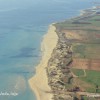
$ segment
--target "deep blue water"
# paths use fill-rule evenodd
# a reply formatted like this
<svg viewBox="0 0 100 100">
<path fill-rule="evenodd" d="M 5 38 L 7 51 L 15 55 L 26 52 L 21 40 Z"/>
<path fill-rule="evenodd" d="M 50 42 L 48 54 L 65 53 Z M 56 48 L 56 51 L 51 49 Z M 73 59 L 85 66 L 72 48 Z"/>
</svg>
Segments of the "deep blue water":
<svg viewBox="0 0 100 100">
<path fill-rule="evenodd" d="M 2 6 L 0 9 L 0 92 L 17 92 L 19 96 L 0 96 L 0 100 L 36 100 L 36 99 L 28 84 L 28 79 L 34 75 L 35 73 L 35 67 L 39 62 L 41 58 L 40 44 L 41 44 L 42 39 L 43 35 L 47 32 L 49 24 L 67 19 L 76 16 L 80 13 L 80 10 L 88 8 L 93 6 L 92 2 L 88 0 L 50 0 L 52 1 L 46 0 L 36 1 L 31 3 L 30 0 L 28 4 L 27 1 L 24 6 L 24 2 L 18 3 L 20 1 L 16 2 L 16 6 L 14 6 L 14 9 L 12 4 L 11 8 L 7 5 L 3 6 L 8 8 L 3 10 Z"/>
</svg>

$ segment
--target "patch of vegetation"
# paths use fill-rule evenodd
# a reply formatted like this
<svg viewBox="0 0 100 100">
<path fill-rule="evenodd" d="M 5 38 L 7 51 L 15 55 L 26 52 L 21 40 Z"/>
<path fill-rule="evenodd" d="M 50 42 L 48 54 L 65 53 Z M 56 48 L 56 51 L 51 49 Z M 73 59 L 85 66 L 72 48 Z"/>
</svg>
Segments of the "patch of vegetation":
<svg viewBox="0 0 100 100">
<path fill-rule="evenodd" d="M 73 48 L 73 52 L 76 57 L 81 58 L 94 59 L 100 59 L 100 55 L 99 57 L 100 52 L 100 48 L 99 44 L 86 44 L 80 43 L 79 45 L 75 45 Z M 78 56 L 77 57 L 77 55 L 78 55 Z"/>
<path fill-rule="evenodd" d="M 81 79 L 89 83 L 91 83 L 95 85 L 100 85 L 100 72 L 99 71 L 87 70 L 86 71 L 87 77 Z"/>
<path fill-rule="evenodd" d="M 83 96 L 83 100 L 88 100 L 88 97 L 87 96 Z"/>
<path fill-rule="evenodd" d="M 97 100 L 94 98 L 88 98 L 90 97 L 83 96 L 83 100 Z"/>
<path fill-rule="evenodd" d="M 85 29 L 85 30 L 93 30 L 93 27 L 97 28 L 96 27 L 100 27 L 100 21 L 97 21 L 97 20 L 100 20 L 100 16 L 97 15 L 95 15 L 91 17 L 85 18 L 84 19 L 80 17 L 78 20 L 77 18 L 71 20 L 67 20 L 68 21 L 60 22 L 60 23 L 57 23 L 55 25 L 57 27 L 57 29 L 65 30 L 64 29 L 69 29 L 69 28 L 72 28 L 72 29 L 75 28 L 76 29 L 79 28 L 79 29 Z M 96 20 L 96 19 L 98 19 Z M 95 30 L 97 30 L 95 29 Z"/>
<path fill-rule="evenodd" d="M 85 45 L 82 45 L 78 44 L 80 45 L 75 45 L 73 48 L 74 55 L 77 55 L 78 53 L 78 57 L 83 58 L 84 58 L 85 54 Z"/>
<path fill-rule="evenodd" d="M 99 15 L 95 15 L 97 16 L 94 16 L 87 21 L 93 24 L 91 25 L 99 26 L 100 28 L 100 21 L 99 23 L 100 19 L 100 16 Z"/>
<path fill-rule="evenodd" d="M 69 89 L 73 88 L 72 84 L 67 84 L 66 83 L 65 88 Z"/>
<path fill-rule="evenodd" d="M 82 69 L 72 69 L 72 71 L 75 75 L 80 77 L 80 76 L 84 75 L 84 73 Z"/>
<path fill-rule="evenodd" d="M 81 76 L 84 74 L 82 69 L 72 69 L 73 73 L 78 76 L 79 76 L 80 81 L 81 80 L 87 83 L 88 84 L 89 84 L 93 87 L 90 87 L 86 88 L 87 93 L 88 92 L 92 92 L 90 93 L 95 92 L 100 93 L 100 72 L 99 71 L 87 70 L 86 71 L 86 77 L 80 77 Z M 81 84 L 80 83 L 80 85 L 81 85 Z M 97 89 L 97 90 L 96 91 L 96 89 Z"/>
</svg>

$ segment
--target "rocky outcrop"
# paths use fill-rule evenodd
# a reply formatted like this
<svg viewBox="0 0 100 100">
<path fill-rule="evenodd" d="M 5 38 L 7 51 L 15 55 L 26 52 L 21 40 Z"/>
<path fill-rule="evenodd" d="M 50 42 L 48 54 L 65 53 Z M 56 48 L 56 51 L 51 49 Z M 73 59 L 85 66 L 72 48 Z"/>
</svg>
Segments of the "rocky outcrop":
<svg viewBox="0 0 100 100">
<path fill-rule="evenodd" d="M 59 38 L 58 42 L 55 49 L 53 50 L 52 55 L 48 62 L 48 65 L 46 70 L 47 70 L 48 79 L 48 83 L 51 88 L 52 91 L 54 95 L 52 99 L 55 100 L 73 100 L 73 98 L 69 95 L 68 95 L 61 93 L 62 90 L 62 92 L 67 90 L 66 88 L 66 84 L 71 84 L 70 80 L 73 78 L 72 73 L 71 75 L 70 66 L 71 68 L 70 64 L 72 63 L 72 57 L 71 44 L 67 42 L 66 38 L 64 33 L 57 33 Z"/>
</svg>

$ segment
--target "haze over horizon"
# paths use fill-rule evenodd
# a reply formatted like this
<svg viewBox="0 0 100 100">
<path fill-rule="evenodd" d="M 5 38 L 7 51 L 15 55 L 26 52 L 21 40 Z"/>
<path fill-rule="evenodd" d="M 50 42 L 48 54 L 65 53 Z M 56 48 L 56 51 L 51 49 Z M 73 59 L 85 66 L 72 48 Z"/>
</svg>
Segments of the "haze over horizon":
<svg viewBox="0 0 100 100">
<path fill-rule="evenodd" d="M 70 4 L 72 3 L 70 2 L 77 2 L 78 4 L 79 0 L 74 0 L 69 1 L 63 0 L 0 0 L 0 12 L 2 10 L 13 9 L 17 9 L 27 7 L 37 7 L 37 5 L 40 9 L 41 5 L 43 8 L 44 5 L 47 6 L 51 7 L 53 5 L 54 7 L 54 3 L 57 2 L 59 4 L 60 3 L 64 4 L 64 3 L 69 5 Z M 80 0 L 80 1 L 84 3 L 85 2 L 87 1 L 85 0 Z M 93 0 L 88 0 L 88 2 L 91 2 Z M 99 0 L 94 0 L 97 1 Z"/>
</svg>

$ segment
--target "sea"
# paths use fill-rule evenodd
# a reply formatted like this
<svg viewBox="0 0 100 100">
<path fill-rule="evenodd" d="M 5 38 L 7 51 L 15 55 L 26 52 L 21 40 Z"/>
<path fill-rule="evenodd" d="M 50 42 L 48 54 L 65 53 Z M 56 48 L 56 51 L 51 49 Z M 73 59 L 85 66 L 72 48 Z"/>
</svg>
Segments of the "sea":
<svg viewBox="0 0 100 100">
<path fill-rule="evenodd" d="M 43 37 L 43 35 L 47 33 L 48 28 L 50 24 L 56 22 L 60 22 L 64 20 L 78 16 L 80 14 L 80 10 L 86 9 L 97 5 L 94 5 L 93 0 L 0 0 L 0 100 L 36 100 L 36 97 L 30 88 L 28 81 L 31 77 L 35 75 L 35 71 L 36 65 L 40 62 L 41 58 L 41 49 L 40 51 L 41 44 Z"/>
</svg>

